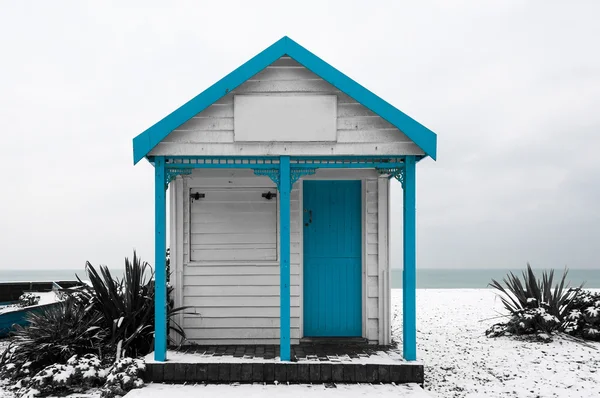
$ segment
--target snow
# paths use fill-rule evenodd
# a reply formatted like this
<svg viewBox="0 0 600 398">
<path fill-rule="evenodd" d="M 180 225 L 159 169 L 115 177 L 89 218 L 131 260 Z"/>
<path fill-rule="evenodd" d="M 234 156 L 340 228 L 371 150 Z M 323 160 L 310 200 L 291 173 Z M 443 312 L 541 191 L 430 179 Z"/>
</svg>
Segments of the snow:
<svg viewBox="0 0 600 398">
<path fill-rule="evenodd" d="M 418 359 L 425 364 L 425 388 L 430 396 L 449 398 L 583 398 L 600 397 L 600 343 L 587 342 L 582 344 L 568 337 L 554 336 L 551 344 L 520 340 L 513 337 L 487 338 L 484 333 L 487 328 L 503 319 L 498 317 L 504 313 L 500 300 L 495 299 L 494 290 L 482 289 L 418 289 L 417 294 L 417 327 Z M 338 385 L 336 389 L 317 385 L 241 385 L 179 386 L 151 384 L 143 388 L 128 393 L 127 398 L 144 397 L 163 397 L 173 393 L 182 398 L 189 396 L 234 396 L 275 398 L 279 396 L 326 396 L 332 398 L 339 396 L 356 397 L 371 395 L 421 398 L 429 396 L 420 391 L 403 391 L 401 387 L 381 385 Z M 394 340 L 401 344 L 402 330 L 402 290 L 392 290 L 392 323 Z M 7 342 L 0 340 L 0 351 Z"/>
<path fill-rule="evenodd" d="M 168 361 L 174 363 L 271 363 L 280 362 L 280 357 L 269 359 L 246 357 L 220 356 L 203 356 L 196 354 L 169 350 L 167 354 Z M 398 361 L 405 362 L 401 355 L 401 352 L 387 351 L 389 352 L 377 351 L 366 357 L 351 358 L 347 356 L 339 358 L 339 362 L 344 363 L 369 364 L 397 364 Z M 154 354 L 150 353 L 144 359 L 146 363 L 157 363 L 154 359 Z M 318 358 L 311 359 L 307 357 L 298 360 L 299 363 L 310 362 L 314 361 L 321 362 Z"/>
<path fill-rule="evenodd" d="M 96 369 L 90 367 L 90 368 L 82 373 L 82 378 L 86 379 L 87 378 L 94 378 L 97 376 L 97 372 Z"/>
<path fill-rule="evenodd" d="M 497 317 L 505 313 L 501 304 L 491 289 L 418 289 L 417 294 L 417 356 L 425 365 L 425 389 L 441 398 L 506 398 L 510 397 L 529 398 L 583 398 L 600 397 L 600 343 L 588 342 L 584 345 L 568 337 L 554 336 L 551 344 L 520 340 L 513 337 L 486 338 L 484 331 L 492 325 L 503 320 Z M 392 296 L 393 335 L 396 341 L 402 341 L 402 291 L 393 289 Z"/>
<path fill-rule="evenodd" d="M 198 396 L 228 398 L 236 397 L 253 398 L 285 398 L 292 397 L 315 398 L 351 398 L 375 396 L 385 398 L 429 398 L 432 397 L 416 385 L 383 385 L 357 384 L 353 385 L 343 384 L 337 384 L 334 389 L 323 385 L 314 385 L 306 384 L 302 385 L 272 384 L 268 385 L 256 384 L 248 385 L 244 384 L 222 385 L 184 385 L 150 384 L 143 388 L 130 391 L 124 398 L 163 398 L 169 396 L 175 396 L 179 398 L 198 397 Z"/>
<path fill-rule="evenodd" d="M 0 356 L 4 351 L 9 346 L 10 342 L 8 339 L 7 339 L 0 339 Z"/>
<path fill-rule="evenodd" d="M 61 382 L 65 383 L 67 380 L 71 378 L 75 370 L 72 366 L 65 366 L 64 370 L 62 370 L 53 376 L 54 381 L 59 383 Z"/>
<path fill-rule="evenodd" d="M 586 310 L 588 316 L 593 317 L 597 317 L 600 313 L 600 309 L 595 307 L 588 307 Z"/>
<path fill-rule="evenodd" d="M 418 357 L 425 365 L 425 389 L 441 398 L 503 398 L 507 397 L 532 398 L 587 398 L 600 396 L 600 343 L 588 342 L 584 345 L 568 337 L 554 336 L 552 343 L 544 343 L 520 340 L 512 337 L 487 338 L 484 333 L 487 328 L 503 320 L 500 316 L 505 313 L 501 303 L 492 289 L 418 289 L 417 293 L 418 335 Z M 392 290 L 393 337 L 401 346 L 402 334 L 402 290 Z M 169 353 L 169 360 L 186 362 L 194 360 L 192 355 L 180 353 Z"/>
<path fill-rule="evenodd" d="M 29 309 L 53 303 L 60 301 L 60 299 L 55 292 L 52 291 L 48 292 L 37 292 L 33 294 L 40 297 L 38 304 L 31 306 L 25 308 Z M 25 309 L 22 307 L 12 304 L 6 306 L 0 307 L 0 314 L 10 312 L 16 311 Z"/>
<path fill-rule="evenodd" d="M 37 305 L 41 305 L 48 304 L 56 302 L 60 300 L 56 293 L 52 291 L 51 292 L 35 293 L 35 295 L 40 296 L 40 300 Z"/>
</svg>

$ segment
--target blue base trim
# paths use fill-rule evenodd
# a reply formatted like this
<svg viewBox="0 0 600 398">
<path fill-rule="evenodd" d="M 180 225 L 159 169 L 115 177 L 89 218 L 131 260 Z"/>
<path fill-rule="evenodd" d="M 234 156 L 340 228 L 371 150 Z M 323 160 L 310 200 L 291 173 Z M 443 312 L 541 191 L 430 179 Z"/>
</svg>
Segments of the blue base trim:
<svg viewBox="0 0 600 398">
<path fill-rule="evenodd" d="M 404 249 L 403 260 L 404 264 L 403 273 L 403 355 L 406 360 L 416 360 L 416 165 L 414 156 L 407 156 L 404 172 L 403 196 L 404 200 L 403 209 L 403 243 Z"/>
</svg>

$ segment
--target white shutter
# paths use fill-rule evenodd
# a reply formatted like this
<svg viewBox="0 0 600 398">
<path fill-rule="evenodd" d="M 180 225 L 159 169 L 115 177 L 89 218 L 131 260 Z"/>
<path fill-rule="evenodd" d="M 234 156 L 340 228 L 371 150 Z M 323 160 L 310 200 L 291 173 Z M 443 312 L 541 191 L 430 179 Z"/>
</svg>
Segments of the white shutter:
<svg viewBox="0 0 600 398">
<path fill-rule="evenodd" d="M 204 194 L 203 198 L 190 200 L 190 229 L 191 261 L 265 261 L 277 259 L 277 196 L 269 200 L 261 196 L 265 192 L 277 193 L 274 188 L 222 188 L 218 189 L 192 188 L 189 194 L 200 193 Z"/>
</svg>

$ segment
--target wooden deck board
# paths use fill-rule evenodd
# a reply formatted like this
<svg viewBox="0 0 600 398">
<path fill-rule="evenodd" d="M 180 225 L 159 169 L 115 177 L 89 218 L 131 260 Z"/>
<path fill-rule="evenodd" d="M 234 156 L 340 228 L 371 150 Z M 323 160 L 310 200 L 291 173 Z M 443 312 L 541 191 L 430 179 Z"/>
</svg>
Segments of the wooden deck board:
<svg viewBox="0 0 600 398">
<path fill-rule="evenodd" d="M 154 362 L 151 355 L 147 357 L 147 365 L 146 377 L 147 381 L 171 383 L 205 383 L 212 384 L 237 382 L 242 383 L 329 383 L 333 382 L 354 383 L 414 383 L 422 385 L 424 381 L 424 369 L 421 363 L 404 361 L 395 347 L 367 346 L 339 346 L 302 345 L 292 347 L 292 362 L 280 362 L 278 346 L 251 346 L 187 347 L 178 352 L 168 351 L 167 362 Z"/>
</svg>

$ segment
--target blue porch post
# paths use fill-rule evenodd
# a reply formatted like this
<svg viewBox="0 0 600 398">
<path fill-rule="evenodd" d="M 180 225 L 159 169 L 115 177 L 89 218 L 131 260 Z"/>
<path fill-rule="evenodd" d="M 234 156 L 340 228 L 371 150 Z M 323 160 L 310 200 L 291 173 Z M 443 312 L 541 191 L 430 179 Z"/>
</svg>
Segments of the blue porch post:
<svg viewBox="0 0 600 398">
<path fill-rule="evenodd" d="M 290 156 L 280 156 L 279 182 L 280 202 L 280 359 L 283 361 L 289 361 L 291 357 L 290 348 L 290 193 L 291 189 L 290 160 Z"/>
<path fill-rule="evenodd" d="M 166 307 L 167 303 L 166 296 L 166 265 L 165 261 L 166 245 L 166 192 L 165 165 L 163 157 L 156 157 L 154 162 L 155 172 L 155 326 L 154 357 L 156 361 L 166 361 L 167 326 Z"/>
<path fill-rule="evenodd" d="M 403 355 L 406 360 L 416 360 L 416 191 L 416 164 L 414 156 L 407 156 L 405 160 L 405 164 L 403 184 Z"/>
</svg>

